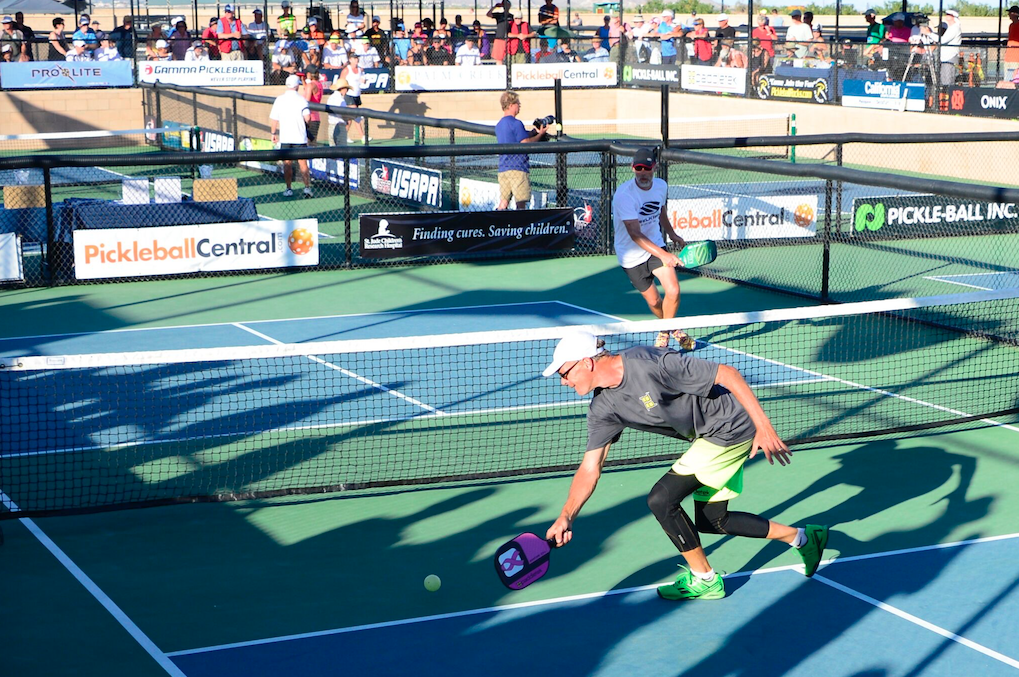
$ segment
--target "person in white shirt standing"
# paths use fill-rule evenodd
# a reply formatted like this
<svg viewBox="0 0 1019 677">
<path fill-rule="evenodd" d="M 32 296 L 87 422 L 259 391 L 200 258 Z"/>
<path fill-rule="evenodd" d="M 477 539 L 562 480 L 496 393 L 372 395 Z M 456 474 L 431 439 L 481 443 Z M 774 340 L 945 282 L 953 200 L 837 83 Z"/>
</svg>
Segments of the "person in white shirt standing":
<svg viewBox="0 0 1019 677">
<path fill-rule="evenodd" d="M 785 37 L 785 47 L 795 58 L 802 58 L 807 55 L 808 45 L 813 39 L 813 32 L 811 26 L 802 20 L 802 13 L 800 9 L 795 9 L 790 13 L 792 23 L 788 28 Z"/>
<path fill-rule="evenodd" d="M 676 317 L 680 300 L 680 287 L 675 269 L 683 265 L 676 255 L 666 250 L 662 230 L 679 247 L 685 246 L 685 240 L 676 233 L 667 216 L 668 183 L 654 176 L 656 162 L 654 149 L 642 148 L 635 153 L 632 163 L 634 178 L 622 184 L 615 192 L 612 202 L 616 253 L 618 260 L 634 287 L 643 297 L 652 313 L 659 319 L 671 319 Z M 675 339 L 683 349 L 691 350 L 695 342 L 684 332 L 676 329 L 659 332 L 655 342 L 655 347 L 667 347 L 671 338 Z M 659 293 L 655 279 L 664 289 L 664 299 Z"/>
<path fill-rule="evenodd" d="M 962 39 L 961 25 L 958 12 L 952 8 L 944 12 L 944 32 L 939 36 L 935 35 L 935 39 L 941 43 L 940 52 L 940 74 L 941 86 L 947 86 L 954 85 L 958 71 L 958 64 Z"/>
<path fill-rule="evenodd" d="M 457 49 L 455 63 L 458 66 L 476 66 L 481 64 L 481 55 L 474 37 L 467 37 L 464 43 Z"/>
<path fill-rule="evenodd" d="M 347 122 L 341 115 L 331 112 L 328 115 L 329 133 L 329 137 L 333 146 L 339 146 L 348 144 L 347 135 Z M 344 78 L 340 77 L 332 84 L 332 93 L 326 101 L 326 105 L 330 107 L 339 108 L 347 107 L 347 103 L 345 99 L 350 87 Z"/>
<path fill-rule="evenodd" d="M 280 149 L 308 147 L 307 124 L 311 116 L 307 101 L 298 91 L 302 84 L 301 78 L 296 75 L 289 75 L 286 80 L 286 91 L 275 99 L 269 116 L 273 143 L 278 143 Z M 291 160 L 283 160 L 283 173 L 286 186 L 283 196 L 288 197 L 293 195 L 292 187 L 293 169 Z M 307 159 L 297 160 L 304 185 L 304 197 L 311 197 L 310 176 Z"/>
</svg>

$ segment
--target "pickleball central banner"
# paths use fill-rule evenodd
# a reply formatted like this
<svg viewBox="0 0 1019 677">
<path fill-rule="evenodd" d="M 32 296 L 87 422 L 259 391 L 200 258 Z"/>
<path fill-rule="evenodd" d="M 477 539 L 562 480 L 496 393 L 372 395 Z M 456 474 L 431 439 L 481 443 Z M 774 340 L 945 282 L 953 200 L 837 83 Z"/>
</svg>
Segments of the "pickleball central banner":
<svg viewBox="0 0 1019 677">
<path fill-rule="evenodd" d="M 391 258 L 476 253 L 549 253 L 569 249 L 574 246 L 574 209 L 544 209 L 542 210 L 381 214 L 360 216 L 361 256 L 365 258 Z"/>
</svg>

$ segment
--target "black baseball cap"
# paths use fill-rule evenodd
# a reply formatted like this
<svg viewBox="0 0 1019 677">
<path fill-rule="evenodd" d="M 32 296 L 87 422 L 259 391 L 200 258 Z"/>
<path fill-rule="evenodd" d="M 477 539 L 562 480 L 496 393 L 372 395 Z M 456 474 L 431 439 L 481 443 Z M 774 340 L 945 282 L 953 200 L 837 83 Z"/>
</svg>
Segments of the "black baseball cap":
<svg viewBox="0 0 1019 677">
<path fill-rule="evenodd" d="M 646 165 L 650 166 L 656 164 L 655 152 L 653 148 L 648 148 L 644 147 L 637 150 L 633 157 L 631 165 Z"/>
</svg>

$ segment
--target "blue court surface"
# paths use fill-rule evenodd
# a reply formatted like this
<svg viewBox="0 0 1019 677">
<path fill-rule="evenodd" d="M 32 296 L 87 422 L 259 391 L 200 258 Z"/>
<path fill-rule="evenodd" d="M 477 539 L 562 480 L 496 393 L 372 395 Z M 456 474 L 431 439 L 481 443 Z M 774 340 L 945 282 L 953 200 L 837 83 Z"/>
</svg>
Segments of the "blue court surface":
<svg viewBox="0 0 1019 677">
<path fill-rule="evenodd" d="M 400 422 L 414 418 L 584 406 L 587 402 L 540 373 L 548 361 L 548 351 L 518 342 L 437 349 L 388 349 L 384 352 L 327 354 L 269 360 L 195 361 L 152 366 L 95 369 L 86 380 L 66 368 L 43 371 L 11 384 L 12 396 L 22 391 L 37 413 L 23 412 L 0 432 L 9 454 L 30 455 L 120 445 L 146 445 L 278 431 L 338 429 L 370 422 Z M 559 302 L 549 302 L 179 327 L 111 331 L 95 334 L 19 338 L 0 341 L 0 356 L 112 353 L 193 348 L 261 346 L 272 343 L 309 343 L 327 341 L 608 323 L 619 319 Z M 737 366 L 754 389 L 829 380 L 824 374 L 730 350 L 706 341 L 697 343 L 696 356 Z M 496 359 L 505 367 L 491 370 L 486 378 L 476 378 L 477 364 Z M 49 420 L 47 435 L 31 434 L 34 420 Z M 117 398 L 96 398 L 95 392 L 116 392 Z M 622 339 L 633 343 L 647 337 Z"/>
<path fill-rule="evenodd" d="M 813 579 L 806 579 L 793 566 L 727 576 L 727 597 L 719 601 L 675 603 L 659 600 L 652 586 L 490 608 L 173 652 L 167 655 L 189 677 L 349 674 L 405 674 L 412 655 L 416 675 L 462 675 L 504 671 L 556 675 L 673 675 L 694 677 L 740 675 L 802 677 L 913 675 L 1015 676 L 1019 670 L 1019 582 L 1018 534 L 963 543 L 852 557 L 822 567 Z M 975 570 L 1001 573 L 988 584 L 961 585 Z"/>
</svg>

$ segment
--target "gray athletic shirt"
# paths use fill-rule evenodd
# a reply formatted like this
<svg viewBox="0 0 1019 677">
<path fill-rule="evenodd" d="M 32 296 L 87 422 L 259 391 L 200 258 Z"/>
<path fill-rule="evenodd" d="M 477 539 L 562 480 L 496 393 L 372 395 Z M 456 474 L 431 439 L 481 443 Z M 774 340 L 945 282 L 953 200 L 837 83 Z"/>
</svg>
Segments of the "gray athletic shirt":
<svg viewBox="0 0 1019 677">
<path fill-rule="evenodd" d="M 693 441 L 698 437 L 721 446 L 728 446 L 753 438 L 756 429 L 745 409 L 727 389 L 714 383 L 719 364 L 662 348 L 636 347 L 621 351 L 624 369 L 623 380 L 618 387 L 596 389 L 587 415 L 588 435 L 587 450 L 597 449 L 618 440 L 624 428 L 631 428 Z"/>
</svg>

